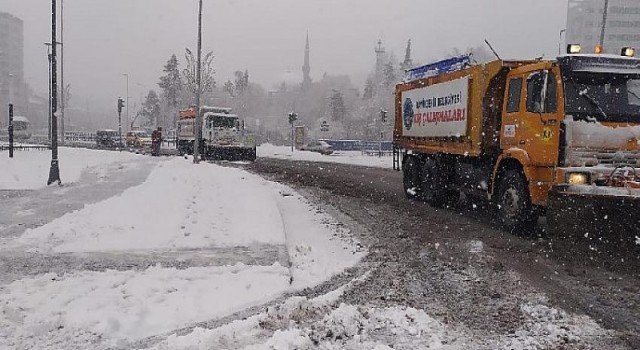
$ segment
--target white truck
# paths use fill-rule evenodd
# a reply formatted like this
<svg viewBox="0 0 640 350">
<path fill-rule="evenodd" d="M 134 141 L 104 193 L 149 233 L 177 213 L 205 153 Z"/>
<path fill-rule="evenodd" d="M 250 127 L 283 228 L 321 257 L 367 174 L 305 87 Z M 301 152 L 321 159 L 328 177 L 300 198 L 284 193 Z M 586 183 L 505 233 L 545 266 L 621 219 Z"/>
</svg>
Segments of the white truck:
<svg viewBox="0 0 640 350">
<path fill-rule="evenodd" d="M 244 122 L 236 115 L 231 113 L 231 108 L 215 107 L 201 107 L 200 112 L 203 121 L 200 148 L 200 152 L 203 159 L 220 160 L 240 160 L 255 161 L 256 157 L 256 145 L 254 139 L 245 133 Z M 178 128 L 177 133 L 177 146 L 179 154 L 193 154 L 195 135 L 194 135 L 196 115 L 195 109 L 192 108 L 187 110 L 179 112 Z"/>
</svg>

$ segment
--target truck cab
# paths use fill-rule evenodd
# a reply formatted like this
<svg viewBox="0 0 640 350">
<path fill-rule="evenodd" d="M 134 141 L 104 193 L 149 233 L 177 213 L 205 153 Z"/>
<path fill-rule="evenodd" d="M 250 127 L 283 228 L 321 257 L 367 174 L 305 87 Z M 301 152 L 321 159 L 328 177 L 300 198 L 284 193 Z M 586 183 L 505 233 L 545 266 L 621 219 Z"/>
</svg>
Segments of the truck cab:
<svg viewBox="0 0 640 350">
<path fill-rule="evenodd" d="M 617 165 L 634 168 L 640 166 L 640 148 L 638 142 L 640 136 L 640 60 L 610 55 L 567 55 L 556 60 L 518 68 L 509 73 L 503 112 L 500 142 L 504 158 L 515 158 L 521 163 L 528 180 L 532 204 L 546 207 L 549 189 L 558 184 L 589 185 L 606 179 Z"/>
</svg>

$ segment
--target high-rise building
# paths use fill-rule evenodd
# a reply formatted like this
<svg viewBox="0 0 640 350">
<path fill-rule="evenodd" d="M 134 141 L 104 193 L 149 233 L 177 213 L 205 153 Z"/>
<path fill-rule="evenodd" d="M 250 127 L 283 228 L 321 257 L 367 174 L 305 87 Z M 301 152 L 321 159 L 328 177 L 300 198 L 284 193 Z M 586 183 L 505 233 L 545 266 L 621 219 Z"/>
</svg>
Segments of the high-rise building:
<svg viewBox="0 0 640 350">
<path fill-rule="evenodd" d="M 620 54 L 622 47 L 631 47 L 640 48 L 640 0 L 569 0 L 566 39 L 567 43 L 581 44 L 585 53 L 594 52 L 596 46 L 602 42 L 605 53 Z M 606 19 L 604 30 L 604 37 L 602 32 L 604 19 Z"/>
<path fill-rule="evenodd" d="M 24 80 L 24 50 L 23 21 L 20 19 L 8 13 L 0 12 L 0 119 L 0 124 L 6 125 L 8 105 L 10 101 L 13 103 L 16 114 L 25 114 L 27 107 L 26 90 Z"/>
</svg>

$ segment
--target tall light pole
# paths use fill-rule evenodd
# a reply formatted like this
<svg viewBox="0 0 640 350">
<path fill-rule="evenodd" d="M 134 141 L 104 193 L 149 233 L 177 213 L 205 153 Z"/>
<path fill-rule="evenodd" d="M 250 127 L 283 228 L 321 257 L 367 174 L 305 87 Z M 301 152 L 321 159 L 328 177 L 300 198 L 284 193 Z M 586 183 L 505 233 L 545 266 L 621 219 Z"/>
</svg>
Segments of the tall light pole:
<svg viewBox="0 0 640 350">
<path fill-rule="evenodd" d="M 604 47 L 605 31 L 607 19 L 608 14 L 609 0 L 605 0 L 604 5 L 603 15 L 602 26 L 601 31 L 599 44 L 600 48 L 604 51 Z"/>
<path fill-rule="evenodd" d="M 129 74 L 127 73 L 121 74 L 126 77 L 126 95 L 125 99 L 126 103 L 125 108 L 126 106 L 126 118 L 125 127 L 128 125 L 129 121 Z"/>
<path fill-rule="evenodd" d="M 194 148 L 193 152 L 194 158 L 193 160 L 194 164 L 199 164 L 202 123 L 202 116 L 200 112 L 201 95 L 202 91 L 201 86 L 202 44 L 202 16 L 203 0 L 199 0 L 198 28 L 197 47 L 196 81 L 196 111 L 195 130 L 194 134 L 195 138 L 194 143 Z"/>
<path fill-rule="evenodd" d="M 13 82 L 14 74 L 10 73 L 8 74 L 9 82 L 9 104 L 13 104 Z"/>
<path fill-rule="evenodd" d="M 51 141 L 52 157 L 48 181 L 47 182 L 47 186 L 55 182 L 61 183 L 59 171 L 57 132 L 57 61 L 56 28 L 57 23 L 56 10 L 56 0 L 52 0 L 52 38 L 51 42 L 52 54 L 52 61 L 51 65 L 52 75 L 51 93 L 52 103 L 51 114 L 52 112 L 52 136 Z"/>
<path fill-rule="evenodd" d="M 45 46 L 47 46 L 48 68 L 48 91 L 49 95 L 48 102 L 48 106 L 49 110 L 48 115 L 48 140 L 51 141 L 51 130 L 52 126 L 51 122 L 52 112 L 52 94 L 51 85 L 52 85 L 51 81 L 52 77 L 51 72 L 52 72 L 51 65 L 52 61 L 51 48 L 51 43 L 44 43 Z"/>
<path fill-rule="evenodd" d="M 60 95 L 61 103 L 61 113 L 60 117 L 61 139 L 62 144 L 66 143 L 65 142 L 65 95 L 64 72 L 64 45 L 61 45 L 61 67 L 60 71 L 61 75 L 61 91 Z M 60 27 L 61 42 L 64 43 L 64 9 L 63 0 L 60 0 Z"/>
</svg>

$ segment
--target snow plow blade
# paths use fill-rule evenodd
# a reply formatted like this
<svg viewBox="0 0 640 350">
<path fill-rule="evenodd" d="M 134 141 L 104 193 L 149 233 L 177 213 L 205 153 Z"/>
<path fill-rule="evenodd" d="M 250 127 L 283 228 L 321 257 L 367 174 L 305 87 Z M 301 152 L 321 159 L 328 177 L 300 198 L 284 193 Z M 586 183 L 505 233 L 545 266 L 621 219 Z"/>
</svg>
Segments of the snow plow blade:
<svg viewBox="0 0 640 350">
<path fill-rule="evenodd" d="M 223 147 L 213 148 L 207 151 L 206 158 L 209 160 L 215 160 L 238 161 L 250 161 L 252 162 L 256 160 L 256 148 L 238 147 L 231 147 Z"/>
<path fill-rule="evenodd" d="M 558 186 L 549 193 L 549 199 L 547 211 L 547 220 L 549 236 L 554 239 L 561 240 L 580 247 L 586 247 L 587 251 L 636 259 L 640 258 L 640 196 L 624 196 L 612 194 L 596 194 L 574 191 L 568 186 Z"/>
</svg>

